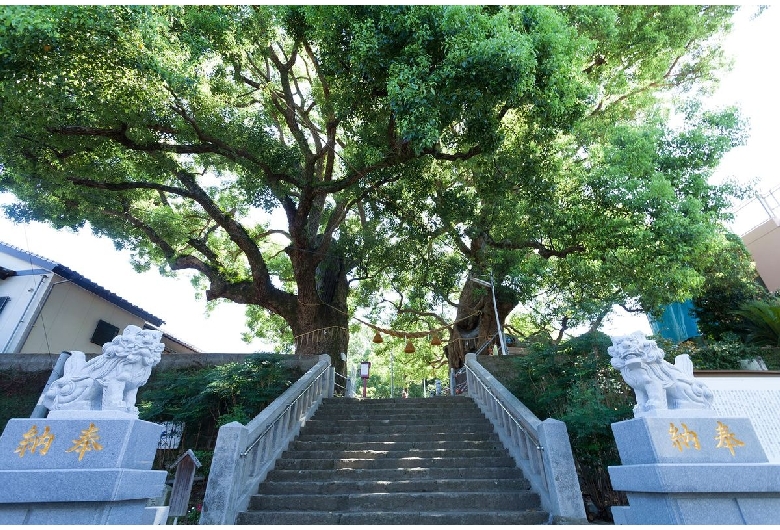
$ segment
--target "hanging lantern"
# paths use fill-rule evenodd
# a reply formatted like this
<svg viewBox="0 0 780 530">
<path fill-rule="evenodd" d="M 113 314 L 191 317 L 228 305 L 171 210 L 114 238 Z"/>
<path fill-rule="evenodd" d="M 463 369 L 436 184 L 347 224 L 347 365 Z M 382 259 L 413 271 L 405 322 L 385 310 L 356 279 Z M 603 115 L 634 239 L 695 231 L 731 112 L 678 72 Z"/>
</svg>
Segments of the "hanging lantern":
<svg viewBox="0 0 780 530">
<path fill-rule="evenodd" d="M 372 341 L 374 342 L 372 343 L 383 343 L 383 339 L 379 332 L 377 331 L 376 331 L 375 335 Z"/>
<path fill-rule="evenodd" d="M 406 353 L 413 353 L 416 351 L 414 346 L 411 341 L 412 340 L 407 339 L 407 342 L 404 351 Z"/>
<path fill-rule="evenodd" d="M 431 345 L 436 346 L 441 345 L 442 343 L 440 336 L 438 332 L 433 332 L 432 335 Z"/>
</svg>

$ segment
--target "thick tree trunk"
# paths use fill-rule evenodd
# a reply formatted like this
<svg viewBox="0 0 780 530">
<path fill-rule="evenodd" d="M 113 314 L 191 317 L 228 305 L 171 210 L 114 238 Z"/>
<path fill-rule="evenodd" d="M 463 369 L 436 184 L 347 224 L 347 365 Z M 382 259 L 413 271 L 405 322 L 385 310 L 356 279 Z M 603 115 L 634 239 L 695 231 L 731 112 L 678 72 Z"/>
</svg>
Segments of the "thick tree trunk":
<svg viewBox="0 0 780 530">
<path fill-rule="evenodd" d="M 461 292 L 456 319 L 456 323 L 453 327 L 449 342 L 445 348 L 445 352 L 448 358 L 450 368 L 459 369 L 464 365 L 466 353 L 474 352 L 498 332 L 491 288 L 480 285 L 472 281 L 467 281 Z M 506 318 L 518 302 L 514 297 L 498 288 L 496 304 L 498 311 L 498 316 L 502 326 Z M 481 354 L 491 354 L 494 345 L 501 349 L 499 340 L 496 336 Z"/>
<path fill-rule="evenodd" d="M 315 281 L 308 290 L 301 289 L 299 284 L 296 309 L 293 318 L 287 319 L 295 337 L 296 355 L 315 355 L 328 354 L 338 374 L 346 375 L 346 363 L 342 356 L 346 356 L 349 339 L 349 316 L 347 304 L 348 284 L 345 267 L 340 259 L 332 257 L 319 263 L 316 268 Z M 343 385 L 345 380 L 337 376 L 336 384 Z"/>
<path fill-rule="evenodd" d="M 322 304 L 313 308 L 309 307 L 301 307 L 296 325 L 292 327 L 295 338 L 295 350 L 297 355 L 315 355 L 328 354 L 337 373 L 345 376 L 346 364 L 341 355 L 342 353 L 346 355 L 349 340 L 348 319 L 345 305 L 343 310 Z M 336 381 L 343 386 L 343 381 Z"/>
</svg>

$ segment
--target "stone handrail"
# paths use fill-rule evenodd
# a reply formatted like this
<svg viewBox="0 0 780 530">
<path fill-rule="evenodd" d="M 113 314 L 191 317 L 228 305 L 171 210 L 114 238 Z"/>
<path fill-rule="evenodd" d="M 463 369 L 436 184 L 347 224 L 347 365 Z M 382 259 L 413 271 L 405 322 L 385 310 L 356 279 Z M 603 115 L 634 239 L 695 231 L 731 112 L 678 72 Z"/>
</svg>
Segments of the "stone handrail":
<svg viewBox="0 0 780 530">
<path fill-rule="evenodd" d="M 470 353 L 465 356 L 469 394 L 494 426 L 502 442 L 530 482 L 533 490 L 540 495 L 543 508 L 550 513 L 552 520 L 586 520 L 583 501 L 567 431 L 565 423 L 554 419 L 540 420 L 483 367 L 478 363 L 476 354 Z"/>
<path fill-rule="evenodd" d="M 214 452 L 199 524 L 220 525 L 233 525 L 237 514 L 247 508 L 251 496 L 255 494 L 259 485 L 273 468 L 276 460 L 297 435 L 304 424 L 315 412 L 324 397 L 333 397 L 334 372 L 328 355 L 320 355 L 318 363 L 307 372 L 278 398 L 245 426 L 234 421 L 220 427 Z"/>
</svg>

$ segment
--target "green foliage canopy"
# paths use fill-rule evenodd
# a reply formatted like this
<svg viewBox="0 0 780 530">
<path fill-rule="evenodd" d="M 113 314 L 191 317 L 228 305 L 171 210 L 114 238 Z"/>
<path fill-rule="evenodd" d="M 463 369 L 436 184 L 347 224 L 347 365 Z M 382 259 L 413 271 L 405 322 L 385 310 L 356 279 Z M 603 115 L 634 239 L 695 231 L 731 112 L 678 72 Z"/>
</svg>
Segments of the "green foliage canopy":
<svg viewBox="0 0 780 530">
<path fill-rule="evenodd" d="M 724 340 L 729 334 L 744 338 L 747 333 L 744 317 L 734 312 L 752 300 L 770 300 L 770 294 L 762 284 L 748 251 L 741 239 L 736 234 L 724 234 L 713 241 L 709 251 L 710 259 L 704 271 L 705 281 L 702 289 L 693 299 L 694 306 L 692 313 L 697 319 L 698 328 L 705 338 L 716 341 Z"/>
<path fill-rule="evenodd" d="M 434 165 L 426 175 L 434 177 L 426 190 L 426 179 L 394 182 L 384 201 L 373 204 L 373 216 L 384 221 L 376 227 L 392 245 L 382 263 L 383 281 L 366 282 L 365 301 L 391 309 L 399 326 L 414 311 L 429 327 L 437 324 L 427 316 L 441 304 L 458 308 L 457 320 L 479 309 L 481 319 L 468 324 L 480 327 L 480 342 L 495 332 L 493 309 L 486 290 L 464 281 L 467 273 L 485 279 L 491 272 L 496 279 L 500 318 L 519 303 L 543 305 L 546 321 L 557 320 L 572 326 L 601 318 L 616 303 L 650 311 L 700 292 L 714 239 L 720 238 L 720 224 L 735 188 L 707 184 L 724 153 L 743 141 L 743 125 L 736 110 L 704 111 L 698 103 L 695 91 L 712 87 L 723 61 L 716 41 L 728 28 L 732 8 L 689 6 L 565 6 L 558 11 L 577 31 L 580 53 L 571 56 L 586 92 L 585 111 L 569 112 L 565 121 L 530 119 L 518 108 L 508 112 L 503 122 L 504 141 L 495 151 L 465 161 L 456 167 Z M 391 305 L 383 295 L 388 289 L 399 292 Z"/>
<path fill-rule="evenodd" d="M 683 293 L 698 281 L 681 256 L 700 239 L 702 227 L 717 211 L 716 194 L 702 187 L 702 177 L 734 139 L 734 115 L 704 115 L 680 137 L 672 138 L 652 110 L 661 89 L 686 88 L 709 80 L 721 57 L 714 37 L 726 30 L 733 7 L 719 6 L 3 6 L 0 15 L 0 103 L 6 123 L 0 134 L 0 189 L 12 191 L 20 201 L 7 210 L 16 220 L 46 220 L 58 227 L 80 227 L 87 219 L 94 231 L 134 250 L 137 266 L 197 271 L 208 300 L 226 299 L 252 306 L 249 317 L 259 332 L 276 333 L 285 322 L 300 353 L 329 352 L 337 366 L 346 341 L 341 333 L 329 333 L 329 343 L 299 340 L 323 329 L 347 329 L 352 306 L 373 306 L 389 287 L 401 292 L 409 310 L 424 312 L 456 291 L 466 270 L 494 270 L 511 305 L 546 286 L 560 293 L 583 278 L 599 279 L 575 299 L 650 297 L 646 288 L 630 281 L 647 273 L 647 254 L 630 250 L 676 240 L 690 243 L 651 264 L 661 292 Z M 352 283 L 365 289 L 348 303 Z M 604 244 L 618 230 L 619 245 Z M 266 311 L 279 318 L 260 325 Z"/>
<path fill-rule="evenodd" d="M 370 235 L 381 218 L 362 216 L 366 205 L 379 201 L 389 184 L 424 174 L 432 161 L 453 164 L 495 149 L 501 143 L 503 120 L 512 109 L 554 127 L 583 111 L 584 84 L 572 61 L 580 47 L 576 32 L 551 8 L 536 6 L 505 8 L 469 6 L 4 6 L 0 12 L 0 105 L 7 123 L 0 135 L 0 189 L 12 191 L 20 201 L 7 210 L 17 220 L 46 220 L 58 227 L 79 227 L 88 219 L 94 231 L 134 250 L 139 267 L 158 265 L 167 270 L 195 269 L 205 281 L 207 300 L 224 299 L 255 305 L 283 318 L 296 337 L 326 327 L 346 328 L 348 275 L 381 242 Z M 286 228 L 271 228 L 259 212 L 281 214 Z M 324 345 L 334 356 L 345 344 Z"/>
<path fill-rule="evenodd" d="M 191 368 L 158 372 L 140 389 L 138 397 L 139 418 L 157 422 L 171 421 L 184 423 L 183 444 L 196 449 L 212 449 L 219 426 L 234 421 L 245 424 L 258 414 L 302 375 L 301 371 L 284 366 L 283 359 L 264 356 L 250 356 L 244 361 L 203 368 Z"/>
</svg>

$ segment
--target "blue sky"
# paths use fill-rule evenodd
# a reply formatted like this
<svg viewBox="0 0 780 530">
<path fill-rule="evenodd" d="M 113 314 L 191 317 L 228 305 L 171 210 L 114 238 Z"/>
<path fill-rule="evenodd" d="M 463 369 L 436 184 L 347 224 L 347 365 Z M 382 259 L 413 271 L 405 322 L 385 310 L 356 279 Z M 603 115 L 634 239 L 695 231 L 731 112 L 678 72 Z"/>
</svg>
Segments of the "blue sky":
<svg viewBox="0 0 780 530">
<path fill-rule="evenodd" d="M 85 276 L 166 321 L 165 330 L 180 339 L 208 352 L 225 353 L 263 351 L 263 344 L 258 341 L 248 345 L 239 340 L 245 324 L 243 306 L 227 303 L 221 304 L 207 317 L 205 300 L 197 299 L 187 277 L 166 278 L 153 271 L 138 275 L 129 265 L 129 252 L 117 252 L 110 240 L 93 237 L 87 229 L 79 233 L 57 232 L 40 223 L 16 225 L 0 215 L 0 240 L 61 263 Z M 738 104 L 751 123 L 751 135 L 746 145 L 728 154 L 713 180 L 719 182 L 730 176 L 743 183 L 757 181 L 759 188 L 770 188 L 780 184 L 777 162 L 776 127 L 780 120 L 780 105 L 777 100 L 774 80 L 776 73 L 772 67 L 780 50 L 780 7 L 771 6 L 758 19 L 750 20 L 750 15 L 756 11 L 753 6 L 744 6 L 737 15 L 735 30 L 723 45 L 735 59 L 734 69 L 723 78 L 720 90 L 709 100 L 712 105 Z M 646 319 L 616 316 L 603 329 L 610 334 L 626 334 L 638 329 L 649 334 L 650 330 Z M 9 202 L 10 197 L 0 194 L 0 203 Z"/>
</svg>

